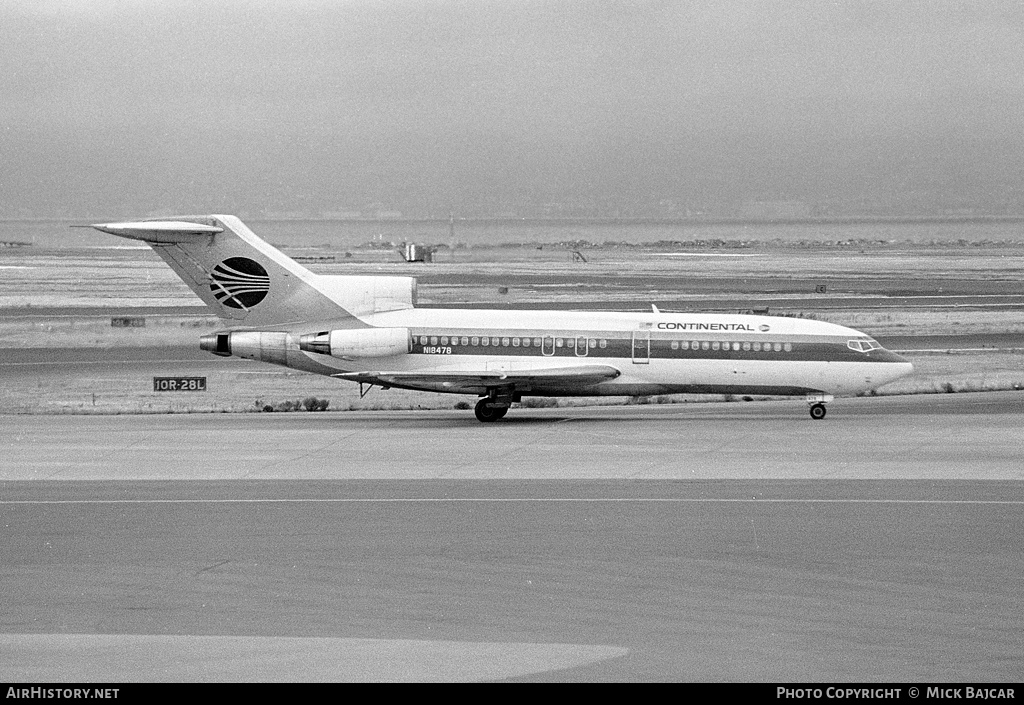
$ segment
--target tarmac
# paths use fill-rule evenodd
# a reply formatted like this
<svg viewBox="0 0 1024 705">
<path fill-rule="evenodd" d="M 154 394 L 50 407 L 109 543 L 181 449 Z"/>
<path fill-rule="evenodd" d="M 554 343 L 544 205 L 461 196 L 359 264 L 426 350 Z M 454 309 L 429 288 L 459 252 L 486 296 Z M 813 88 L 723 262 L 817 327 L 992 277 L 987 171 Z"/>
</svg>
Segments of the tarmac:
<svg viewBox="0 0 1024 705">
<path fill-rule="evenodd" d="M 812 421 L 802 401 L 514 410 L 500 423 L 481 425 L 466 411 L 110 416 L 4 416 L 0 448 L 0 518 L 3 524 L 0 627 L 0 673 L 10 682 L 511 681 L 1007 682 L 1023 676 L 1024 598 L 1018 584 L 1024 568 L 1024 392 L 836 399 L 824 421 Z"/>
</svg>

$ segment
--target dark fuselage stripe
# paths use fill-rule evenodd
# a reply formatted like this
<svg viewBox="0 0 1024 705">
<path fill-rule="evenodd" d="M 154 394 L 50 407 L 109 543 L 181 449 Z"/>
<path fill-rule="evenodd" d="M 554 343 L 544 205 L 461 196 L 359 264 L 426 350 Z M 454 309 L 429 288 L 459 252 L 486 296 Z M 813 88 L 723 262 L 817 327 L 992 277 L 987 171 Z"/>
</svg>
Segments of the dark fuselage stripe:
<svg viewBox="0 0 1024 705">
<path fill-rule="evenodd" d="M 560 347 L 553 344 L 554 336 L 535 336 L 487 335 L 492 340 L 497 338 L 498 345 L 472 345 L 472 339 L 484 337 L 479 334 L 452 336 L 450 330 L 448 335 L 425 332 L 414 332 L 411 353 L 444 356 L 452 355 L 578 358 L 590 358 L 697 360 L 728 360 L 815 362 L 870 362 L 874 363 L 903 362 L 900 358 L 882 348 L 866 353 L 849 349 L 844 338 L 841 342 L 793 342 L 793 337 L 758 341 L 762 350 L 753 350 L 753 341 L 676 340 L 677 344 L 687 344 L 687 350 L 680 347 L 673 349 L 671 340 L 619 339 L 594 336 L 558 336 L 564 344 Z M 586 341 L 586 352 L 578 355 L 575 346 L 577 340 Z M 522 339 L 529 339 L 530 345 L 522 345 Z M 534 344 L 537 338 L 542 341 L 541 347 Z M 518 339 L 521 345 L 516 346 L 511 343 Z M 743 350 L 744 344 L 749 344 L 751 349 Z M 734 344 L 739 344 L 740 350 L 734 350 Z M 469 344 L 461 344 L 464 337 Z M 427 343 L 420 342 L 426 337 Z M 716 341 L 719 347 L 714 349 Z"/>
</svg>

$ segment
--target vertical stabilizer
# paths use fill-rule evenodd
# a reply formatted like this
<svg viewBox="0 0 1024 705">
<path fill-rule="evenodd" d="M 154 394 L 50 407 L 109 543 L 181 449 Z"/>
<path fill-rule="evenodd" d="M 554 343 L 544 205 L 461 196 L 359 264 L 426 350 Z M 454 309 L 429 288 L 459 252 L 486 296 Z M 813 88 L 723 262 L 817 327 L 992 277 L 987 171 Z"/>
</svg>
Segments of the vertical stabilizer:
<svg viewBox="0 0 1024 705">
<path fill-rule="evenodd" d="M 99 224 L 91 227 L 114 235 L 146 242 L 218 316 L 249 328 L 285 327 L 305 321 L 343 319 L 353 315 L 335 297 L 324 293 L 319 277 L 259 238 L 234 215 L 209 215 L 120 223 Z"/>
</svg>

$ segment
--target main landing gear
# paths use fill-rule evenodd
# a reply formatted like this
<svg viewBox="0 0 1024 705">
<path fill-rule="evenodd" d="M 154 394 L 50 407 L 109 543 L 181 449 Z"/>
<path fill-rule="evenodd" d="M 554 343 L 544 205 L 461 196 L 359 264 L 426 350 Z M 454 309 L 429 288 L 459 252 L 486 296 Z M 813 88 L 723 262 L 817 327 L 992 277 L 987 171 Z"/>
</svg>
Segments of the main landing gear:
<svg viewBox="0 0 1024 705">
<path fill-rule="evenodd" d="M 505 416 L 509 408 L 509 404 L 496 401 L 486 397 L 479 400 L 475 407 L 475 414 L 477 419 L 482 422 L 493 422 Z"/>
<path fill-rule="evenodd" d="M 825 404 L 832 401 L 834 396 L 825 394 L 810 394 L 805 398 L 809 406 L 809 412 L 812 419 L 817 420 L 823 419 L 826 415 L 826 409 Z"/>
</svg>

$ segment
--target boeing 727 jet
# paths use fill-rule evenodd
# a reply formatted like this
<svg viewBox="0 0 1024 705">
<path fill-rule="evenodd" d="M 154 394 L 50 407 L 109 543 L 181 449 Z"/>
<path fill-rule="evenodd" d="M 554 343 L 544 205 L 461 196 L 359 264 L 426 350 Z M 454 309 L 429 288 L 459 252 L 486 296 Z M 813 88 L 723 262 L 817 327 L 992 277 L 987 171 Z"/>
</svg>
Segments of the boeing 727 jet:
<svg viewBox="0 0 1024 705">
<path fill-rule="evenodd" d="M 504 418 L 511 405 L 528 396 L 631 396 L 680 393 L 804 396 L 814 419 L 825 418 L 825 404 L 838 395 L 856 395 L 911 373 L 912 364 L 859 331 L 825 322 L 767 316 L 657 312 L 605 312 L 426 309 L 416 307 L 416 281 L 413 277 L 316 275 L 260 239 L 234 215 L 210 215 L 92 225 L 102 232 L 147 243 L 227 325 L 225 330 L 200 337 L 200 348 L 216 355 L 242 357 L 367 385 L 479 396 L 474 413 L 482 423 Z"/>
</svg>

